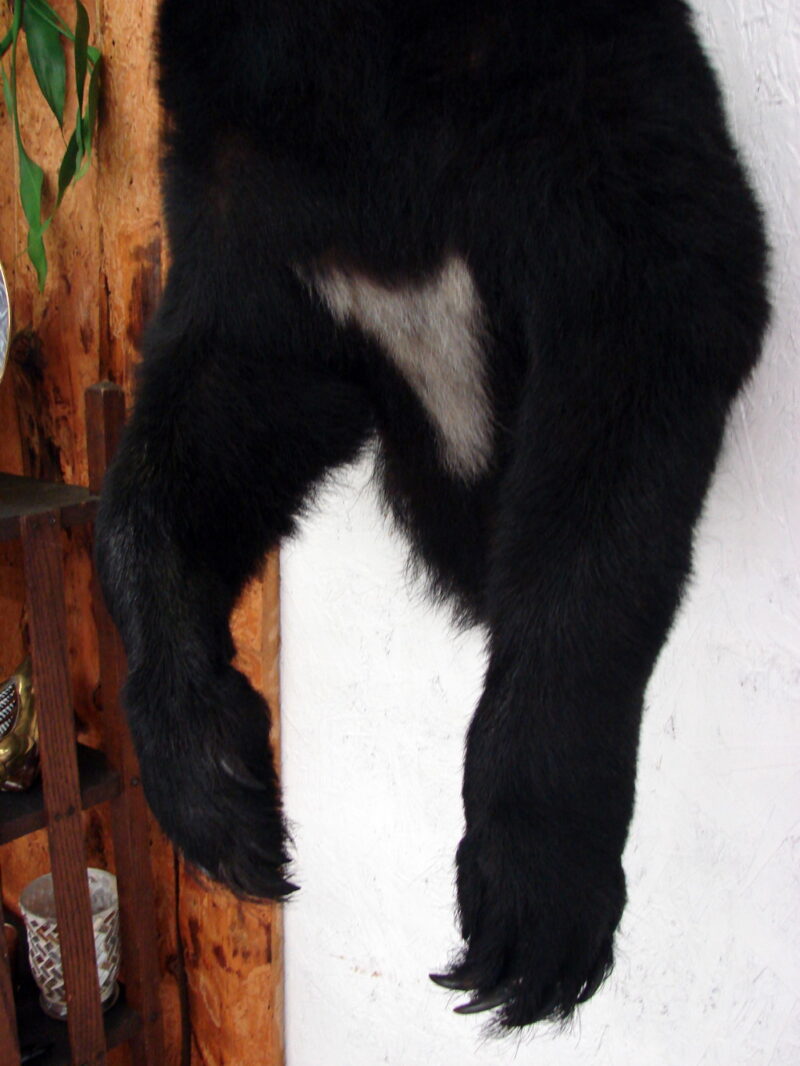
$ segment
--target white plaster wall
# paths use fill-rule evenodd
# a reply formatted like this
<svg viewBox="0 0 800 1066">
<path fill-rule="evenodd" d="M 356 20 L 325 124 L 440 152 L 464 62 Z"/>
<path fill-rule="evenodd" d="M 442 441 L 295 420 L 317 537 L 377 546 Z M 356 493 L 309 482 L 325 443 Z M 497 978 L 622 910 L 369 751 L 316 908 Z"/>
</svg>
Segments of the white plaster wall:
<svg viewBox="0 0 800 1066">
<path fill-rule="evenodd" d="M 287 806 L 295 829 L 301 892 L 286 910 L 288 1066 L 460 1066 L 520 1063 L 553 1066 L 798 1066 L 800 1060 L 800 552 L 798 329 L 800 325 L 800 7 L 795 0 L 699 0 L 699 24 L 723 78 L 736 132 L 767 207 L 774 249 L 774 291 L 777 313 L 764 363 L 733 415 L 726 448 L 698 538 L 694 584 L 650 687 L 641 753 L 637 810 L 626 855 L 630 900 L 619 935 L 616 973 L 567 1034 L 541 1032 L 521 1043 L 482 1041 L 480 1020 L 452 1015 L 450 998 L 426 979 L 428 971 L 443 967 L 458 941 L 453 916 L 452 855 L 461 831 L 459 785 L 462 738 L 479 688 L 483 664 L 480 634 L 455 637 L 444 617 L 403 581 L 404 547 L 385 527 L 374 502 L 366 465 L 343 473 L 283 559 L 283 751 Z"/>
</svg>

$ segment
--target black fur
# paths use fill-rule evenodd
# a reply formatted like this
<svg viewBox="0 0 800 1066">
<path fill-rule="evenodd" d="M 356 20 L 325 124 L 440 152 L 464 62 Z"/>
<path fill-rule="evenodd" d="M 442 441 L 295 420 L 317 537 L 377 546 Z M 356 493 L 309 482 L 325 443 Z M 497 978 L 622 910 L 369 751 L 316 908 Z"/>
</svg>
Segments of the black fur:
<svg viewBox="0 0 800 1066">
<path fill-rule="evenodd" d="M 500 1022 L 511 1027 L 569 1014 L 611 968 L 613 935 L 626 899 L 621 858 L 633 804 L 637 743 L 644 690 L 689 574 L 692 534 L 716 460 L 730 403 L 756 362 L 768 314 L 763 225 L 725 125 L 717 86 L 679 0 L 164 0 L 160 20 L 161 91 L 170 118 L 164 192 L 173 262 L 162 303 L 147 336 L 134 413 L 105 489 L 96 549 L 104 587 L 130 657 L 126 702 L 150 804 L 185 856 L 243 895 L 283 897 L 291 890 L 278 785 L 269 755 L 267 707 L 233 665 L 228 615 L 243 585 L 294 523 L 320 479 L 377 435 L 385 494 L 437 589 L 489 630 L 487 683 L 467 740 L 464 791 L 466 832 L 458 851 L 458 898 L 466 947 L 449 983 L 483 994 L 503 989 Z M 376 343 L 334 319 L 297 273 L 316 261 L 359 271 L 390 288 L 429 279 L 451 254 L 467 262 L 486 312 L 486 352 L 494 425 L 491 467 L 474 482 L 456 477 L 442 465 L 433 428 L 419 400 Z"/>
</svg>

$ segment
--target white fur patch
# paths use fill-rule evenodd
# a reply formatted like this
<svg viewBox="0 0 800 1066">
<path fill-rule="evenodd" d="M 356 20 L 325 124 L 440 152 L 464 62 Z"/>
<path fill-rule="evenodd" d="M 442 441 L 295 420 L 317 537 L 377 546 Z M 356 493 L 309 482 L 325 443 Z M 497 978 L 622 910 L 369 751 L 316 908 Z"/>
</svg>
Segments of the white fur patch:
<svg viewBox="0 0 800 1066">
<path fill-rule="evenodd" d="M 492 424 L 491 405 L 486 384 L 483 350 L 483 309 L 467 264 L 459 257 L 449 257 L 435 275 L 425 281 L 391 288 L 381 285 L 366 276 L 336 268 L 315 269 L 302 275 L 338 321 L 356 324 L 382 348 L 417 395 L 438 432 L 443 462 L 452 472 L 469 481 L 481 474 L 489 464 L 492 446 Z"/>
</svg>

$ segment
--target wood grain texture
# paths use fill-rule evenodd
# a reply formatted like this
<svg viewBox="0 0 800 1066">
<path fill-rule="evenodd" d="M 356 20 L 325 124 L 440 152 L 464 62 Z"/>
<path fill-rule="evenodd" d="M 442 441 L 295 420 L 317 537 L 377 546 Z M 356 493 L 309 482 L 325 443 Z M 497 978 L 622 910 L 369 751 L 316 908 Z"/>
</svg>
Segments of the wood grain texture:
<svg viewBox="0 0 800 1066">
<path fill-rule="evenodd" d="M 192 1062 L 209 1066 L 280 1062 L 283 1054 L 282 1028 L 277 1022 L 282 1010 L 282 988 L 275 980 L 275 972 L 281 961 L 276 956 L 279 940 L 278 931 L 273 925 L 277 911 L 270 905 L 245 904 L 223 891 L 208 891 L 206 883 L 184 869 L 181 896 L 181 927 L 185 940 L 185 957 L 190 990 L 192 1029 Z M 230 993 L 232 988 L 237 990 L 234 998 Z"/>
<path fill-rule="evenodd" d="M 10 961 L 4 933 L 0 938 L 0 1061 L 6 1066 L 19 1066 L 20 1061 L 17 1037 L 17 1023 L 11 975 Z M 0 870 L 0 899 L 2 899 L 2 875 Z"/>
<path fill-rule="evenodd" d="M 87 8 L 105 58 L 97 159 L 89 175 L 67 196 L 47 238 L 51 274 L 44 297 L 37 294 L 34 275 L 24 256 L 25 233 L 16 188 L 13 138 L 0 103 L 0 253 L 10 285 L 15 327 L 23 331 L 6 377 L 0 385 L 0 470 L 16 474 L 47 472 L 78 484 L 89 485 L 84 387 L 107 378 L 123 386 L 130 398 L 141 332 L 159 297 L 168 265 L 161 217 L 158 163 L 161 126 L 151 37 L 157 0 L 97 0 Z M 192 1062 L 249 1064 L 257 1048 L 259 1066 L 282 1066 L 282 982 L 280 909 L 242 905 L 214 886 L 203 885 L 175 866 L 173 850 L 147 812 L 147 831 L 158 929 L 159 1001 L 165 1036 L 163 1066 L 187 1066 L 182 1060 L 181 974 L 178 926 L 187 946 L 190 1022 L 198 1034 L 192 1042 Z M 74 530 L 64 537 L 69 665 L 81 741 L 98 746 L 104 733 L 104 714 L 100 691 L 98 639 L 92 616 L 92 575 L 89 531 Z M 271 699 L 277 731 L 277 566 L 246 591 L 234 622 L 240 666 Z M 20 545 L 0 543 L 0 677 L 15 670 L 29 644 Z M 15 908 L 23 884 L 49 868 L 45 833 L 1 846 L 6 902 Z M 24 106 L 31 119 L 26 142 L 35 158 L 46 160 L 58 150 L 26 64 L 22 64 Z M 81 816 L 84 845 L 99 864 L 115 869 L 112 811 L 106 805 Z M 189 919 L 200 922 L 200 934 L 225 952 L 226 966 L 212 948 L 193 953 Z M 256 956 L 233 955 L 244 938 L 261 944 Z M 74 20 L 73 0 L 56 0 L 54 7 L 69 21 Z M 222 1003 L 224 1025 L 217 1026 L 205 1001 Z M 128 1051 L 110 1053 L 108 1066 L 126 1066 Z M 207 913 L 209 933 L 201 929 Z"/>
<path fill-rule="evenodd" d="M 0 798 L 0 843 L 8 843 L 44 827 L 48 822 L 41 779 L 28 790 L 15 793 L 4 793 Z M 119 775 L 109 767 L 108 762 L 100 751 L 78 744 L 77 749 L 82 808 L 87 809 L 117 796 L 122 788 Z"/>
<path fill-rule="evenodd" d="M 33 271 L 24 253 L 26 233 L 17 191 L 16 150 L 5 111 L 0 112 L 0 251 L 10 288 L 13 326 L 17 333 L 7 374 L 0 386 L 0 470 L 85 484 L 85 435 L 80 403 L 85 385 L 97 378 L 96 336 L 98 323 L 96 250 L 99 230 L 95 193 L 96 175 L 91 172 L 66 196 L 46 238 L 50 275 L 46 292 L 39 295 Z M 70 734 L 74 745 L 74 708 L 84 724 L 93 717 L 97 667 L 87 580 L 86 534 L 59 538 L 67 592 L 67 609 L 61 588 L 57 624 L 66 626 L 68 657 L 59 668 L 62 684 L 66 673 L 71 689 L 68 708 Z M 83 868 L 96 836 L 87 825 L 90 817 L 72 814 L 61 819 L 50 835 L 41 832 L 0 848 L 4 877 L 4 901 L 16 910 L 20 891 L 29 880 L 50 869 L 57 870 L 64 848 L 80 855 Z M 21 545 L 9 543 L 0 554 L 0 669 L 3 677 L 13 670 L 34 640 L 33 613 L 25 595 Z M 44 166 L 50 177 L 45 198 L 52 197 L 52 180 L 63 146 L 62 136 L 38 92 L 23 48 L 20 54 L 20 104 L 25 142 L 30 154 Z M 84 1021 L 69 1023 L 87 1027 L 79 1039 L 89 1054 L 97 1046 L 99 1017 L 90 1006 Z M 58 0 L 54 6 L 67 21 L 74 22 L 74 3 Z M 67 111 L 74 113 L 75 99 L 67 99 Z M 89 948 L 94 972 L 94 956 L 90 930 Z M 88 908 L 88 891 L 84 881 L 83 888 Z"/>
<path fill-rule="evenodd" d="M 20 535 L 20 515 L 58 510 L 60 524 L 62 528 L 86 524 L 94 519 L 96 501 L 85 488 L 41 481 L 0 472 L 0 541 L 18 539 Z"/>
<path fill-rule="evenodd" d="M 157 7 L 155 0 L 104 0 L 99 5 L 104 67 L 102 102 L 102 136 L 99 141 L 98 210 L 102 223 L 100 238 L 100 260 L 102 287 L 100 294 L 101 330 L 99 341 L 100 372 L 96 380 L 108 379 L 123 386 L 129 396 L 142 330 L 160 296 L 165 265 L 162 231 L 159 174 L 161 119 L 156 86 L 156 72 L 152 39 Z"/>
<path fill-rule="evenodd" d="M 103 1065 L 106 1061 L 106 1048 L 99 994 L 80 807 L 80 795 L 68 660 L 66 652 L 66 618 L 60 518 L 57 512 L 23 517 L 21 524 L 27 597 L 30 613 L 31 649 L 39 717 L 39 739 L 45 800 L 48 812 L 48 835 L 67 1000 L 70 1042 L 76 1062 Z"/>
<path fill-rule="evenodd" d="M 24 582 L 22 562 L 22 547 L 18 540 L 10 542 L 0 542 L 0 677 L 5 678 L 13 673 L 23 660 L 27 644 L 25 636 L 26 626 L 24 608 Z M 0 423 L 0 437 L 2 435 L 4 424 Z"/>
<path fill-rule="evenodd" d="M 222 1066 L 258 1062 L 260 1066 L 280 1066 L 284 1061 L 282 912 L 280 906 L 243 903 L 224 890 L 212 885 L 196 872 L 181 866 L 179 919 L 188 981 L 192 1039 L 191 1066 Z M 239 653 L 236 663 L 266 695 L 273 713 L 272 745 L 278 740 L 279 706 L 279 563 L 275 555 L 268 562 L 263 578 L 249 585 L 234 615 L 232 629 Z"/>
<path fill-rule="evenodd" d="M 132 1041 L 132 1058 L 136 1066 L 164 1062 L 164 1049 L 158 993 L 159 973 L 154 898 L 151 869 L 141 858 L 147 853 L 147 807 L 142 788 L 139 766 L 125 721 L 120 695 L 126 672 L 125 656 L 121 641 L 105 606 L 99 586 L 95 582 L 94 611 L 99 641 L 101 696 L 104 718 L 104 749 L 122 784 L 121 792 L 111 800 L 112 831 L 119 888 L 120 913 L 126 988 L 129 1003 L 140 1013 L 142 1028 Z M 104 384 L 91 387 L 86 393 L 90 487 L 98 490 L 121 437 L 125 415 L 124 395 L 120 387 Z"/>
<path fill-rule="evenodd" d="M 98 284 L 95 293 L 99 316 L 96 381 L 108 380 L 122 386 L 130 399 L 142 328 L 160 296 L 163 275 L 159 173 L 160 115 L 151 42 L 156 10 L 155 0 L 100 0 L 96 7 L 104 61 L 97 175 L 97 211 L 101 222 L 95 262 L 98 268 Z M 158 964 L 161 977 L 157 998 L 164 1032 L 163 1066 L 181 1066 L 182 1026 L 174 853 L 148 811 L 142 833 L 149 843 L 149 854 L 154 880 L 154 904 L 158 929 Z M 145 848 L 145 840 L 128 841 L 130 848 Z M 112 683 L 108 678 L 104 687 L 110 690 Z"/>
<path fill-rule="evenodd" d="M 39 293 L 30 263 L 24 253 L 26 232 L 18 201 L 13 205 L 16 222 L 12 248 L 1 246 L 11 289 L 12 309 L 16 326 L 31 343 L 18 344 L 10 370 L 17 399 L 17 417 L 32 423 L 25 435 L 30 443 L 38 435 L 47 448 L 29 456 L 25 472 L 40 476 L 36 463 L 48 463 L 48 474 L 56 465 L 65 481 L 81 483 L 86 466 L 84 422 L 74 414 L 81 411 L 83 392 L 97 377 L 97 341 L 99 324 L 97 251 L 100 223 L 96 202 L 97 171 L 93 167 L 75 188 L 68 190 L 45 238 L 49 267 L 46 293 Z M 56 121 L 35 84 L 24 47 L 19 50 L 19 102 L 22 132 L 28 150 L 48 175 L 44 209 L 51 208 L 55 177 L 63 150 L 63 140 Z M 74 24 L 75 12 L 73 0 L 55 0 L 54 7 L 69 24 Z M 72 88 L 66 100 L 66 115 L 74 115 L 76 102 Z M 97 26 L 97 16 L 89 7 L 93 28 Z M 68 67 L 71 63 L 71 52 L 67 51 Z M 74 79 L 69 71 L 67 87 Z"/>
</svg>

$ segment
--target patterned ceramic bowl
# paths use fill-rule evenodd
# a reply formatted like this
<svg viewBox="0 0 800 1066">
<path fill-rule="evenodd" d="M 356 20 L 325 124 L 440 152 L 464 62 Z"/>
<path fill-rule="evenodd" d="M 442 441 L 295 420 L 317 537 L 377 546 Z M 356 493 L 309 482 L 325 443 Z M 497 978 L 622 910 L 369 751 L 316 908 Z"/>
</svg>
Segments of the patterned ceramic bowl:
<svg viewBox="0 0 800 1066">
<path fill-rule="evenodd" d="M 63 1020 L 67 1015 L 67 1005 L 58 932 L 52 874 L 47 874 L 29 883 L 20 895 L 20 906 L 25 922 L 28 938 L 28 949 L 32 973 L 41 993 L 40 1000 L 42 1008 L 49 1016 Z M 94 938 L 101 998 L 106 1009 L 116 1000 L 120 955 L 119 919 L 116 878 L 106 871 L 90 868 L 87 872 L 89 882 Z"/>
</svg>

